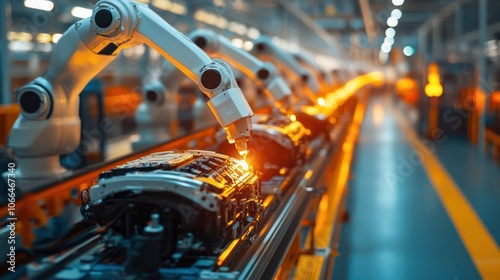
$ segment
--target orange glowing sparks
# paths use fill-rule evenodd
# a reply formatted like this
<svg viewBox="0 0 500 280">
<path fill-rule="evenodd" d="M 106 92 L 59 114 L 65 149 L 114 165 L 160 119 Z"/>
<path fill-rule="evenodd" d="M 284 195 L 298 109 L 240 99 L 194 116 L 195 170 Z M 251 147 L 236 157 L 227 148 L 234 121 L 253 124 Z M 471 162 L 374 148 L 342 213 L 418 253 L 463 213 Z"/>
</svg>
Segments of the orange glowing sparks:
<svg viewBox="0 0 500 280">
<path fill-rule="evenodd" d="M 319 98 L 323 100 L 321 102 L 318 98 L 318 106 L 321 103 L 331 111 L 335 110 L 345 102 L 349 98 L 353 95 L 362 87 L 368 84 L 380 83 L 383 82 L 384 76 L 381 72 L 376 71 L 372 72 L 359 76 L 349 81 L 343 86 L 335 91 L 331 92 L 326 95 L 326 100 L 322 98 Z M 325 105 L 328 104 L 328 106 Z"/>
<path fill-rule="evenodd" d="M 296 115 L 292 114 L 290 117 L 290 120 L 293 122 L 295 122 L 297 119 Z"/>
</svg>

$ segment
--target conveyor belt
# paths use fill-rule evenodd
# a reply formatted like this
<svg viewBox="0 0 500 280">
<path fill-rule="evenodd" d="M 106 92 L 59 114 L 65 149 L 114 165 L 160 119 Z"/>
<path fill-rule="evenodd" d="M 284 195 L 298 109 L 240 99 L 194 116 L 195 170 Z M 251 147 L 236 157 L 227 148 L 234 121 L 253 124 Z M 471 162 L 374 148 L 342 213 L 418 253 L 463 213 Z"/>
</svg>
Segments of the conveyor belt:
<svg viewBox="0 0 500 280">
<path fill-rule="evenodd" d="M 325 146 L 319 152 L 314 162 L 306 166 L 304 175 L 299 181 L 295 191 L 283 199 L 284 203 L 274 211 L 256 240 L 252 247 L 247 249 L 245 254 L 242 259 L 233 269 L 241 272 L 240 279 L 261 279 L 265 275 L 266 277 L 276 274 L 285 255 L 296 234 L 300 227 L 299 226 L 306 212 L 308 205 L 317 183 L 322 175 L 327 162 L 330 146 Z"/>
</svg>

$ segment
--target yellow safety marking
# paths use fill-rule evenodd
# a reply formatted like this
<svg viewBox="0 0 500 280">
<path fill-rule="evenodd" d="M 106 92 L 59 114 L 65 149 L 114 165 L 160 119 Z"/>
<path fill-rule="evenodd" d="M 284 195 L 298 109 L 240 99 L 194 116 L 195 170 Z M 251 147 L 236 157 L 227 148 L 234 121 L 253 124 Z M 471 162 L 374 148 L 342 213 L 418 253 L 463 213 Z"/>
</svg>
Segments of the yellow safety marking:
<svg viewBox="0 0 500 280">
<path fill-rule="evenodd" d="M 320 279 L 322 266 L 323 266 L 324 258 L 323 256 L 318 256 L 312 255 L 302 254 L 299 258 L 296 272 L 294 276 L 294 280 L 301 280 Z"/>
<path fill-rule="evenodd" d="M 339 171 L 336 171 L 333 177 L 334 178 L 328 186 L 328 190 L 320 203 L 325 203 L 323 200 L 327 201 L 327 207 L 320 208 L 318 212 L 318 220 L 322 220 L 322 223 L 317 223 L 315 233 L 315 245 L 319 248 L 330 248 L 332 233 L 334 228 L 336 217 L 338 216 L 339 206 L 347 185 L 353 156 L 355 143 L 358 137 L 361 124 L 363 120 L 366 107 L 366 98 L 362 97 L 356 107 L 354 117 L 351 126 L 344 142 L 340 156 L 340 163 L 339 168 L 334 168 Z"/>
<path fill-rule="evenodd" d="M 485 226 L 482 221 L 445 168 L 428 147 L 426 147 L 406 120 L 396 109 L 393 109 L 397 120 L 405 135 L 412 144 L 420 153 L 422 160 L 422 165 L 442 203 L 448 214 L 479 273 L 483 279 L 500 279 L 500 251 L 495 241 Z"/>
<path fill-rule="evenodd" d="M 347 186 L 354 149 L 355 143 L 359 134 L 360 126 L 363 120 L 366 107 L 367 95 L 363 94 L 357 104 L 352 122 L 341 150 L 336 161 L 339 165 L 335 164 L 331 175 L 330 183 L 327 187 L 327 191 L 321 199 L 316 220 L 317 221 L 314 233 L 310 233 L 306 239 L 306 245 L 310 243 L 311 234 L 315 235 L 315 248 L 330 248 L 336 219 L 342 197 Z M 293 279 L 295 280 L 310 279 L 320 279 L 323 265 L 329 265 L 324 263 L 325 256 L 303 254 L 299 258 L 296 268 L 296 272 Z"/>
</svg>

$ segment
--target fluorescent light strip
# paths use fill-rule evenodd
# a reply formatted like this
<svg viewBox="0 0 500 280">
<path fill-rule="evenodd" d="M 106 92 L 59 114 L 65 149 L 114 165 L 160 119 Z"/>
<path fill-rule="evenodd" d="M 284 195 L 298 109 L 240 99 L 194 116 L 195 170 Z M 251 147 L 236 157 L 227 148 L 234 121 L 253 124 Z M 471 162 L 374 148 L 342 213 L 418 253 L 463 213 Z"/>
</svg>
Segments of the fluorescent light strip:
<svg viewBox="0 0 500 280">
<path fill-rule="evenodd" d="M 243 44 L 243 40 L 238 38 L 235 38 L 231 40 L 232 44 L 237 47 L 240 48 L 242 48 L 244 43 Z"/>
<path fill-rule="evenodd" d="M 230 22 L 229 25 L 228 29 L 232 32 L 242 36 L 245 36 L 247 32 L 247 28 L 246 25 L 236 22 L 232 21 L 234 22 Z"/>
<path fill-rule="evenodd" d="M 385 31 L 386 36 L 388 37 L 392 37 L 393 38 L 396 34 L 396 30 L 395 32 L 394 28 L 390 27 Z"/>
<path fill-rule="evenodd" d="M 397 6 L 401 6 L 404 2 L 404 0 L 392 0 L 393 5 Z"/>
<path fill-rule="evenodd" d="M 47 33 L 39 33 L 36 37 L 36 41 L 40 43 L 50 43 L 52 40 L 52 35 Z"/>
<path fill-rule="evenodd" d="M 396 27 L 398 24 L 398 20 L 395 18 L 391 16 L 391 18 L 390 16 L 387 20 L 387 25 L 390 27 Z"/>
<path fill-rule="evenodd" d="M 71 11 L 71 15 L 78 18 L 87 18 L 91 16 L 92 16 L 92 10 L 90 9 L 76 6 L 74 7 L 73 7 Z"/>
<path fill-rule="evenodd" d="M 52 1 L 44 0 L 25 0 L 24 3 L 25 7 L 35 9 L 46 11 L 52 11 L 54 7 L 54 3 Z"/>
<path fill-rule="evenodd" d="M 395 41 L 394 38 L 390 37 L 386 37 L 384 40 L 384 44 L 385 43 L 391 46 L 393 45 Z"/>
<path fill-rule="evenodd" d="M 260 36 L 260 32 L 257 28 L 253 27 L 249 27 L 247 32 L 247 36 L 252 39 L 258 39 Z"/>
<path fill-rule="evenodd" d="M 178 3 L 172 2 L 172 7 L 169 11 L 175 14 L 181 15 L 185 15 L 187 14 L 187 10 L 186 6 Z"/>
<path fill-rule="evenodd" d="M 14 42 L 9 42 L 8 46 L 11 51 L 16 52 L 29 52 L 34 50 L 34 44 L 31 42 L 13 41 Z"/>
<path fill-rule="evenodd" d="M 152 3 L 153 6 L 159 9 L 165 10 L 175 14 L 182 15 L 186 15 L 187 13 L 187 8 L 185 5 L 167 0 L 153 0 Z"/>
<path fill-rule="evenodd" d="M 383 43 L 381 47 L 381 51 L 387 53 L 388 53 L 392 50 L 392 46 L 386 43 Z"/>
<path fill-rule="evenodd" d="M 58 33 L 56 33 L 52 35 L 52 41 L 53 43 L 57 43 L 62 36 L 62 34 Z"/>
<path fill-rule="evenodd" d="M 16 32 L 10 31 L 12 32 L 8 32 L 7 37 L 9 41 L 17 41 L 28 42 L 32 40 L 33 38 L 33 37 L 30 33 L 24 32 Z"/>
<path fill-rule="evenodd" d="M 396 8 L 393 11 L 392 9 L 391 16 L 391 17 L 395 18 L 399 20 L 402 16 L 402 13 L 400 9 Z"/>
<path fill-rule="evenodd" d="M 251 51 L 254 45 L 252 41 L 245 41 L 243 44 L 243 49 L 247 51 Z"/>
</svg>

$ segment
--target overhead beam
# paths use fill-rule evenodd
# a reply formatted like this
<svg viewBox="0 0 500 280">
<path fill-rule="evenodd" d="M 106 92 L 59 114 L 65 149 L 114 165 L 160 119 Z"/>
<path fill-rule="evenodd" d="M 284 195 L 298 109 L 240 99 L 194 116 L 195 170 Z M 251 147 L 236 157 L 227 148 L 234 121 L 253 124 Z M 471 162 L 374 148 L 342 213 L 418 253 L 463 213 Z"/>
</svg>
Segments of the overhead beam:
<svg viewBox="0 0 500 280">
<path fill-rule="evenodd" d="M 371 13 L 370 5 L 369 0 L 359 0 L 359 4 L 361 9 L 361 13 L 363 18 L 365 29 L 367 36 L 369 37 L 370 43 L 374 43 L 377 36 L 377 26 L 376 26 L 372 16 Z"/>
</svg>

